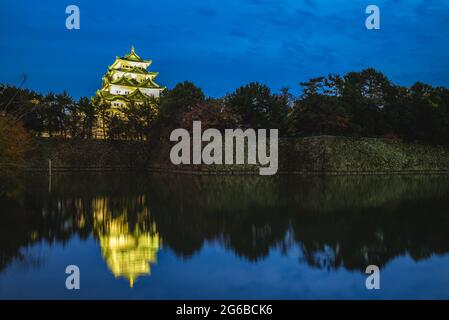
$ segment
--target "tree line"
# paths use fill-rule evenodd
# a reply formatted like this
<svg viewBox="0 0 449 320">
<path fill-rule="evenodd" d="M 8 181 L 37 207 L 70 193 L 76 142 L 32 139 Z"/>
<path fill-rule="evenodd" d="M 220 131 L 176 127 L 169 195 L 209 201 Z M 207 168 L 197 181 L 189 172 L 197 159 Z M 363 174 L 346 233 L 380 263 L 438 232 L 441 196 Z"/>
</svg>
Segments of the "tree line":
<svg viewBox="0 0 449 320">
<path fill-rule="evenodd" d="M 217 98 L 206 97 L 202 89 L 189 82 L 178 83 L 173 89 L 164 91 L 159 99 L 149 99 L 142 104 L 132 104 L 127 107 L 110 112 L 111 105 L 100 100 L 83 97 L 75 101 L 68 93 L 43 95 L 30 90 L 4 85 L 0 85 L 0 114 L 18 119 L 31 134 L 39 136 L 46 135 L 89 139 L 98 137 L 97 133 L 100 128 L 107 139 L 142 139 L 157 140 L 166 139 L 172 130 L 179 127 L 190 128 L 193 120 L 202 120 L 202 128 L 213 127 L 218 129 L 233 128 L 277 128 L 282 137 L 299 137 L 317 135 L 335 135 L 391 138 L 437 144 L 447 144 L 449 140 L 449 88 L 435 87 L 419 82 L 409 87 L 400 86 L 393 83 L 383 74 L 371 68 L 358 72 L 350 72 L 342 76 L 334 75 L 319 77 L 300 83 L 301 93 L 297 98 L 285 87 L 275 94 L 265 85 L 255 82 L 241 87 L 223 97 Z"/>
</svg>

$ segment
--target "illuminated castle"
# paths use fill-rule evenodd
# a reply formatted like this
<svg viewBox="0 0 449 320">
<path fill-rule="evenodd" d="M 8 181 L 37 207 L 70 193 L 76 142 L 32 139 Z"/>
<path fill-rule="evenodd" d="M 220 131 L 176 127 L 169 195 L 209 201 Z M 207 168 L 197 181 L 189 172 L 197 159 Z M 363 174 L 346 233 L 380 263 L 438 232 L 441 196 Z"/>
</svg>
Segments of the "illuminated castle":
<svg viewBox="0 0 449 320">
<path fill-rule="evenodd" d="M 151 60 L 144 60 L 135 53 L 134 47 L 132 47 L 131 52 L 122 57 L 117 57 L 114 63 L 109 67 L 107 72 L 103 78 L 103 84 L 101 89 L 97 91 L 96 98 L 103 102 L 109 103 L 112 110 L 129 105 L 130 102 L 134 102 L 137 104 L 146 102 L 151 97 L 159 97 L 161 92 L 165 89 L 157 84 L 154 80 L 159 73 L 147 71 L 152 62 Z"/>
</svg>

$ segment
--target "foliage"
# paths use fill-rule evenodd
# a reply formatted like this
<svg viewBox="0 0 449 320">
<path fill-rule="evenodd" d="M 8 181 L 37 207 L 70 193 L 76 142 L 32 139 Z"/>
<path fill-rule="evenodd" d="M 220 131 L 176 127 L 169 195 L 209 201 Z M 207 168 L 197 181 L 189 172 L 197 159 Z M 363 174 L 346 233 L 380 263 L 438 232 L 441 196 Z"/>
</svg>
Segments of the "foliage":
<svg viewBox="0 0 449 320">
<path fill-rule="evenodd" d="M 201 103 L 205 100 L 205 96 L 201 89 L 197 87 L 191 82 L 185 82 L 177 84 L 172 90 L 165 91 L 161 97 L 160 106 L 160 114 L 158 120 L 158 124 L 166 126 L 177 126 L 181 118 L 183 112 L 191 111 L 197 104 Z"/>
<path fill-rule="evenodd" d="M 30 137 L 20 121 L 10 116 L 11 115 L 0 114 L 0 167 L 13 165 L 18 166 L 22 165 L 25 161 L 26 153 L 31 147 L 31 142 Z"/>
<path fill-rule="evenodd" d="M 286 97 L 287 91 L 280 95 L 274 95 L 267 86 L 255 82 L 239 88 L 233 93 L 229 95 L 225 98 L 227 108 L 232 112 L 240 116 L 242 120 L 242 126 L 249 128 L 276 128 L 281 130 L 285 127 L 285 123 L 288 111 L 288 106 Z"/>
<path fill-rule="evenodd" d="M 397 140 L 416 141 L 434 144 L 449 144 L 449 88 L 435 87 L 419 82 L 410 87 L 396 86 L 383 74 L 370 68 L 357 72 L 350 72 L 342 76 L 332 75 L 314 78 L 300 84 L 303 93 L 298 97 L 293 97 L 286 88 L 275 94 L 265 85 L 255 82 L 241 87 L 222 98 L 206 98 L 202 90 L 189 81 L 180 83 L 170 90 L 165 90 L 159 99 L 149 99 L 143 104 L 131 104 L 125 108 L 114 109 L 110 103 L 95 98 L 91 100 L 83 97 L 76 102 L 67 93 L 42 95 L 30 90 L 0 85 L 0 111 L 20 120 L 30 133 L 37 136 L 55 136 L 87 138 L 100 137 L 98 130 L 111 139 L 167 141 L 171 130 L 180 127 L 191 128 L 191 121 L 201 120 L 204 127 L 227 128 L 278 128 L 282 136 L 301 136 L 332 135 L 361 137 L 393 137 Z"/>
<path fill-rule="evenodd" d="M 37 119 L 34 117 L 29 117 L 30 114 L 26 112 L 25 106 L 28 107 L 33 104 L 34 94 L 29 90 L 17 91 L 11 90 L 7 87 L 0 85 L 0 93 L 3 99 L 0 103 L 0 198 L 4 196 L 9 197 L 18 192 L 19 192 L 18 183 L 18 177 L 20 176 L 25 163 L 28 151 L 30 151 L 32 144 L 30 135 L 24 127 L 23 122 L 24 119 L 30 122 Z"/>
<path fill-rule="evenodd" d="M 223 130 L 227 128 L 238 128 L 241 122 L 241 117 L 237 114 L 233 112 L 228 108 L 225 108 L 223 100 L 209 99 L 196 105 L 190 110 L 183 113 L 181 120 L 181 127 L 188 129 L 191 129 L 193 121 L 201 121 L 202 129 L 213 128 Z"/>
<path fill-rule="evenodd" d="M 342 79 L 330 76 L 327 78 L 323 77 L 312 79 L 308 82 L 301 83 L 303 90 L 303 95 L 301 99 L 297 99 L 294 104 L 293 110 L 289 119 L 290 125 L 290 130 L 295 133 L 303 135 L 344 134 L 348 131 L 349 125 L 349 120 L 348 113 L 339 97 L 338 88 Z"/>
</svg>

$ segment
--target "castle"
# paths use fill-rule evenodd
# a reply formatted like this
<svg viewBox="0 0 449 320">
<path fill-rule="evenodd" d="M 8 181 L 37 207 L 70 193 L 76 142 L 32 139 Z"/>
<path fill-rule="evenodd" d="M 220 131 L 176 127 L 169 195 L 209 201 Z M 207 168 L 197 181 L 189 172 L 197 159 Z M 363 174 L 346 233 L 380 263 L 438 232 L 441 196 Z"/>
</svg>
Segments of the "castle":
<svg viewBox="0 0 449 320">
<path fill-rule="evenodd" d="M 157 84 L 154 80 L 159 72 L 151 72 L 147 70 L 153 61 L 143 59 L 135 53 L 134 47 L 132 47 L 131 52 L 122 57 L 117 57 L 114 63 L 109 67 L 107 73 L 102 77 L 103 83 L 102 88 L 96 92 L 96 96 L 100 101 L 110 103 L 111 111 L 118 110 L 122 107 L 127 107 L 131 101 L 137 104 L 146 102 L 150 97 L 158 98 L 161 92 L 165 89 Z"/>
<path fill-rule="evenodd" d="M 136 54 L 134 47 L 132 47 L 131 52 L 122 57 L 116 57 L 115 62 L 109 67 L 103 78 L 102 88 L 96 92 L 96 96 L 92 100 L 95 107 L 100 107 L 103 115 L 114 116 L 122 119 L 126 119 L 126 110 L 133 104 L 134 106 L 145 105 L 152 105 L 152 99 L 159 98 L 161 93 L 165 88 L 158 85 L 154 80 L 159 72 L 152 72 L 147 70 L 153 61 L 145 60 Z M 105 116 L 98 118 L 93 134 L 97 138 L 106 138 L 107 136 L 105 125 Z"/>
</svg>

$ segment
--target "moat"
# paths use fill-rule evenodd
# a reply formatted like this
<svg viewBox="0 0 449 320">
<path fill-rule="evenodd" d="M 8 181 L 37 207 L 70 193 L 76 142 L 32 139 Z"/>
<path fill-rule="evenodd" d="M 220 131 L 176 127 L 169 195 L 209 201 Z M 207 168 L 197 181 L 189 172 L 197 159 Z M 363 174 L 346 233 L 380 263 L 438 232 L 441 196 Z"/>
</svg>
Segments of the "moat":
<svg viewBox="0 0 449 320">
<path fill-rule="evenodd" d="M 399 176 L 333 177 L 183 176 L 156 174 L 114 174 L 75 173 L 52 175 L 51 184 L 46 174 L 33 174 L 9 180 L 9 189 L 0 200 L 0 299 L 25 298 L 50 298 L 73 299 L 93 298 L 168 299 L 223 298 L 298 299 L 353 298 L 372 299 L 395 298 L 449 298 L 449 180 L 447 176 Z M 365 287 L 365 267 L 376 264 L 381 269 L 381 290 L 368 291 Z M 65 288 L 66 265 L 78 265 L 81 273 L 81 289 L 70 291 Z"/>
</svg>

